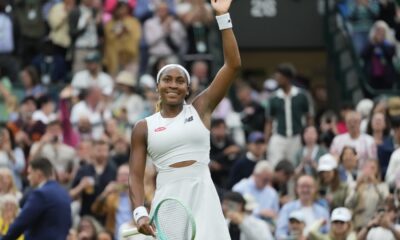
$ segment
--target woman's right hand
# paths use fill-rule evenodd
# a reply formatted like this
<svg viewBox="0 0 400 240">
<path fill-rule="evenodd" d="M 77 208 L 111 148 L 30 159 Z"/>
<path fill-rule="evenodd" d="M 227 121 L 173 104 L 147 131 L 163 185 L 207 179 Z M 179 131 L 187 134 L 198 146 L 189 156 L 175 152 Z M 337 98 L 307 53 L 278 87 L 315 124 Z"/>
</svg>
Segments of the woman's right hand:
<svg viewBox="0 0 400 240">
<path fill-rule="evenodd" d="M 155 232 L 153 226 L 150 225 L 150 221 L 149 217 L 143 216 L 145 217 L 142 217 L 138 220 L 137 227 L 140 233 L 147 235 L 152 235 L 150 236 L 156 237 Z"/>
</svg>

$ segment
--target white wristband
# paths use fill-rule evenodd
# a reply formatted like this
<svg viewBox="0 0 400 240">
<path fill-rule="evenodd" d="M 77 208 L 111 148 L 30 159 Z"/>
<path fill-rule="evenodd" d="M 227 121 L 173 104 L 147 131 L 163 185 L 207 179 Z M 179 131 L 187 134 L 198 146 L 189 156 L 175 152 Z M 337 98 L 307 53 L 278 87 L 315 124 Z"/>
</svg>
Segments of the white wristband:
<svg viewBox="0 0 400 240">
<path fill-rule="evenodd" d="M 136 208 L 135 208 L 133 212 L 133 217 L 136 223 L 138 222 L 138 220 L 142 217 L 146 217 L 144 216 L 148 217 L 149 216 L 147 210 L 144 206 L 140 206 Z"/>
<path fill-rule="evenodd" d="M 216 17 L 217 22 L 220 30 L 228 29 L 233 27 L 231 19 L 229 13 L 225 13 L 225 14 L 217 16 Z"/>
</svg>

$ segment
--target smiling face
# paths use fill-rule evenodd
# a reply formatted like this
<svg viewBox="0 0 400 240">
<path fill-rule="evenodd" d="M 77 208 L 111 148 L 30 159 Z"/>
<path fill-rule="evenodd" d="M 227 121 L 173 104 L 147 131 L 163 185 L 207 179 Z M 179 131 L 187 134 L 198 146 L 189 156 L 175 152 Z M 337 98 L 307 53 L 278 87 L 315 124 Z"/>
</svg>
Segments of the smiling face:
<svg viewBox="0 0 400 240">
<path fill-rule="evenodd" d="M 186 96 L 189 94 L 189 89 L 188 80 L 182 70 L 176 67 L 169 67 L 162 72 L 159 82 L 157 87 L 160 95 L 161 100 L 164 105 L 169 105 L 173 106 L 182 105 Z"/>
</svg>

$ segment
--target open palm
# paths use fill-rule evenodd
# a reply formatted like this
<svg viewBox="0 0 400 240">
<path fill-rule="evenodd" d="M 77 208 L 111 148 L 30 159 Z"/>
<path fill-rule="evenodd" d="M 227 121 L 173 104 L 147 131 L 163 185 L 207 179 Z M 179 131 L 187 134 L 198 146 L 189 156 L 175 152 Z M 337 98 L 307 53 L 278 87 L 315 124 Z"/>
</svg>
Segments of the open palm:
<svg viewBox="0 0 400 240">
<path fill-rule="evenodd" d="M 211 4 L 213 8 L 218 14 L 222 14 L 228 12 L 229 9 L 231 4 L 232 0 L 211 0 Z"/>
</svg>

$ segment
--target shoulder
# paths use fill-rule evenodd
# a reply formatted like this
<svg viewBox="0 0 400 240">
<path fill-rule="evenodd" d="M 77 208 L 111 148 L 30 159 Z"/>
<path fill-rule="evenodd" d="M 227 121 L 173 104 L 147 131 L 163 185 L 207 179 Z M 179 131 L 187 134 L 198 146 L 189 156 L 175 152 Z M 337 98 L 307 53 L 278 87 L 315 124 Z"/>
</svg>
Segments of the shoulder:
<svg viewBox="0 0 400 240">
<path fill-rule="evenodd" d="M 147 121 L 148 121 L 147 119 L 151 118 L 153 115 L 145 119 L 140 120 L 133 126 L 132 131 L 132 139 L 131 137 L 132 142 L 138 138 L 142 138 L 147 136 L 147 128 L 148 130 Z"/>
</svg>

